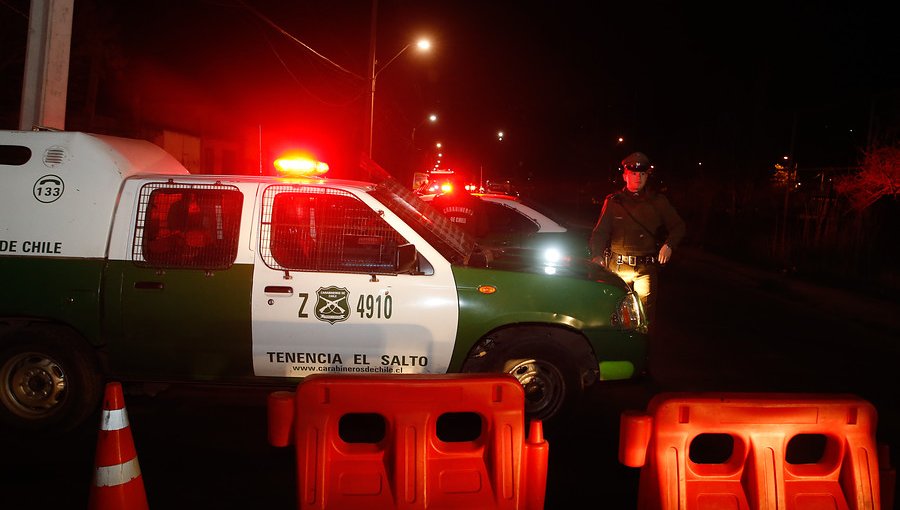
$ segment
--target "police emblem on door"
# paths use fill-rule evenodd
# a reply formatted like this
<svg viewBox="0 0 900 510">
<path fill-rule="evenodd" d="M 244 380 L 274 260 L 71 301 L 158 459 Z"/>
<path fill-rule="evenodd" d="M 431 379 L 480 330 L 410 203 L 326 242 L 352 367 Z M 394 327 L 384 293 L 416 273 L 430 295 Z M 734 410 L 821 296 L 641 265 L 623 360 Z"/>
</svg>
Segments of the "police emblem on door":
<svg viewBox="0 0 900 510">
<path fill-rule="evenodd" d="M 350 307 L 348 302 L 349 292 L 346 288 L 341 288 L 333 286 L 319 288 L 316 292 L 317 298 L 317 302 L 315 306 L 315 317 L 319 320 L 328 322 L 332 324 L 336 322 L 345 321 L 349 317 L 350 311 Z"/>
</svg>

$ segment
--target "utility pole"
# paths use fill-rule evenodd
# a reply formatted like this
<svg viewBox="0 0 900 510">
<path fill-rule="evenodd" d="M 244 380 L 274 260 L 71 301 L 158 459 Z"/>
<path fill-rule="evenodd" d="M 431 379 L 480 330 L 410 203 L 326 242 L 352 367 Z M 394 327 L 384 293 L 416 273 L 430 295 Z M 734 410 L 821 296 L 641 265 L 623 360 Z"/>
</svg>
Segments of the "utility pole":
<svg viewBox="0 0 900 510">
<path fill-rule="evenodd" d="M 65 126 L 68 76 L 74 0 L 32 0 L 31 2 L 19 126 L 20 130 L 30 130 L 37 126 L 64 130 Z"/>
<path fill-rule="evenodd" d="M 372 5 L 370 25 L 370 40 L 368 64 L 368 76 L 369 84 L 367 116 L 365 124 L 365 153 L 371 160 L 372 156 L 374 123 L 374 104 L 376 77 L 376 39 L 377 17 L 377 0 L 372 0 Z"/>
</svg>

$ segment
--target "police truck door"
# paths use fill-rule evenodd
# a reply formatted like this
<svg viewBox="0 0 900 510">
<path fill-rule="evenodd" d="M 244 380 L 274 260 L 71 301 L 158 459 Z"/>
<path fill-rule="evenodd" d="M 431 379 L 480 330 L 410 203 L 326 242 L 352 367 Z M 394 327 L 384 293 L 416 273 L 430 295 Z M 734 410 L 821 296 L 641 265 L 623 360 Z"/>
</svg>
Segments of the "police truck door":
<svg viewBox="0 0 900 510">
<path fill-rule="evenodd" d="M 404 224 L 384 211 L 369 195 L 366 202 L 347 190 L 324 186 L 277 184 L 261 190 L 258 251 L 253 276 L 253 365 L 256 376 L 304 376 L 317 373 L 375 374 L 444 373 L 448 366 L 456 332 L 458 309 L 456 291 L 448 262 L 435 260 L 434 275 L 392 274 L 397 246 L 411 242 L 425 243 L 407 227 L 402 235 Z"/>
</svg>

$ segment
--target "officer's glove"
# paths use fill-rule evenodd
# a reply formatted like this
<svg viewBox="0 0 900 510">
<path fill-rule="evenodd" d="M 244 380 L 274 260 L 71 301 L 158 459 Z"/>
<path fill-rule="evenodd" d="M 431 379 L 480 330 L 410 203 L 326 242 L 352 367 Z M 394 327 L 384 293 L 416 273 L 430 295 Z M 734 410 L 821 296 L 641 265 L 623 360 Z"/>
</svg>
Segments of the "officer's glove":
<svg viewBox="0 0 900 510">
<path fill-rule="evenodd" d="M 668 244 L 664 244 L 660 249 L 658 256 L 658 260 L 660 264 L 666 264 L 670 259 L 673 251 Z"/>
</svg>

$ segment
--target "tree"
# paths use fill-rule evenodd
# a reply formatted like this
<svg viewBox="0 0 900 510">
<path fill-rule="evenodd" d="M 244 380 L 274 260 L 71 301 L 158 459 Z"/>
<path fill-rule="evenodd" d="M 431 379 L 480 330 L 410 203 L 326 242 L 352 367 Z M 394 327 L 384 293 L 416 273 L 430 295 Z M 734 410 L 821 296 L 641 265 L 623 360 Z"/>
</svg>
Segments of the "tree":
<svg viewBox="0 0 900 510">
<path fill-rule="evenodd" d="M 860 211 L 866 209 L 884 196 L 895 196 L 900 195 L 900 142 L 890 146 L 878 147 L 868 151 L 864 155 L 863 162 L 856 173 L 836 179 L 835 188 L 838 193 L 846 197 L 853 208 Z"/>
</svg>

